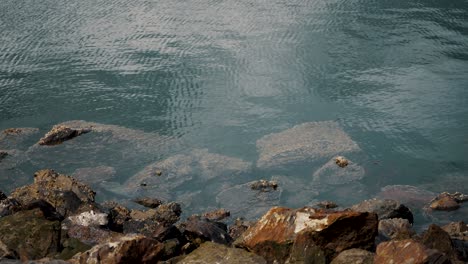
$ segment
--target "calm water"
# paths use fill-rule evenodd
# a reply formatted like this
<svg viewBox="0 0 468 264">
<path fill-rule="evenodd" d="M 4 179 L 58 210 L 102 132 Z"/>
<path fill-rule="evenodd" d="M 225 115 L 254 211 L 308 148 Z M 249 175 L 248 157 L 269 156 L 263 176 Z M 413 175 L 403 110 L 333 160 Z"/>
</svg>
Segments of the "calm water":
<svg viewBox="0 0 468 264">
<path fill-rule="evenodd" d="M 97 1 L 1 0 L 0 8 L 0 129 L 12 127 L 37 127 L 40 133 L 22 146 L 31 145 L 54 124 L 70 120 L 83 120 L 115 125 L 171 137 L 183 143 L 174 152 L 205 147 L 211 152 L 239 158 L 254 164 L 258 157 L 256 141 L 264 135 L 281 131 L 305 122 L 336 120 L 362 150 L 362 154 L 353 158 L 366 169 L 366 177 L 361 181 L 365 198 L 374 196 L 383 186 L 398 184 L 421 186 L 430 191 L 468 191 L 468 1 L 331 1 L 315 0 L 261 1 L 243 0 L 231 1 L 195 0 L 153 1 L 103 0 Z M 100 152 L 101 157 L 83 156 L 78 166 L 73 156 L 61 156 L 60 151 L 52 158 L 28 157 L 33 160 L 0 171 L 4 180 L 14 174 L 30 176 L 35 169 L 51 167 L 68 174 L 92 161 L 115 168 L 115 182 L 121 183 L 161 156 L 142 156 L 131 163 L 119 164 L 118 157 L 125 156 L 125 149 L 116 154 L 108 149 Z M 307 179 L 310 172 L 291 166 L 279 172 L 254 169 L 237 183 L 273 176 L 277 172 L 292 179 Z M 217 206 L 210 202 L 218 191 L 205 189 L 202 183 L 187 186 L 184 193 L 199 191 L 206 197 L 186 206 L 197 212 L 196 207 Z M 324 195 L 344 203 L 360 199 L 351 192 L 340 196 Z M 279 202 L 291 206 L 301 206 L 314 198 L 307 196 L 294 202 Z M 4 184 L 1 189 L 10 190 L 14 185 Z"/>
</svg>

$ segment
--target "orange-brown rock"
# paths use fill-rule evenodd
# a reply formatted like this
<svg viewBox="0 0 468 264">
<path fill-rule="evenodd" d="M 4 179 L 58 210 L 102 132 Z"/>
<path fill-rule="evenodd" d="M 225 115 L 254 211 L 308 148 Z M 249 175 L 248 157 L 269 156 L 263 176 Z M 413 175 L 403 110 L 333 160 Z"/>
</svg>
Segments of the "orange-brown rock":
<svg viewBox="0 0 468 264">
<path fill-rule="evenodd" d="M 291 252 L 290 262 L 301 261 L 302 258 L 312 258 L 317 254 L 325 254 L 325 257 L 329 262 L 335 254 L 347 249 L 354 248 L 370 249 L 373 245 L 375 237 L 377 233 L 377 226 L 378 222 L 376 214 L 364 212 L 364 213 L 349 211 L 331 211 L 308 208 L 303 208 L 295 210 L 281 207 L 275 207 L 265 214 L 256 224 L 252 226 L 237 239 L 234 244 L 239 247 L 244 247 L 262 256 L 269 262 L 277 261 L 281 263 L 285 261 Z"/>
<path fill-rule="evenodd" d="M 431 202 L 430 207 L 431 209 L 435 210 L 450 211 L 458 209 L 460 206 L 458 202 L 452 197 L 448 195 L 441 195 Z"/>
<path fill-rule="evenodd" d="M 449 259 L 444 255 L 440 252 L 436 250 L 427 248 L 422 244 L 411 239 L 404 240 L 384 242 L 378 245 L 375 256 L 374 261 L 375 264 L 401 263 L 424 264 L 447 264 L 451 263 Z"/>
</svg>

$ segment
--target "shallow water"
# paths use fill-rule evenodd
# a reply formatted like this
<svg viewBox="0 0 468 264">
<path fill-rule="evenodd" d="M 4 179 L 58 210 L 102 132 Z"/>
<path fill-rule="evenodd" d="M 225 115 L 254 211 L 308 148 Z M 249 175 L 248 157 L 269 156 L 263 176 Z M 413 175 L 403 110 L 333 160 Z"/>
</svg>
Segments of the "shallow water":
<svg viewBox="0 0 468 264">
<path fill-rule="evenodd" d="M 183 197 L 189 210 L 215 206 L 216 194 L 234 185 L 279 175 L 292 190 L 282 189 L 280 203 L 290 206 L 301 206 L 321 197 L 333 199 L 344 204 L 373 196 L 386 185 L 416 185 L 437 193 L 458 186 L 458 191 L 468 191 L 468 1 L 300 1 L 221 1 L 205 0 L 171 1 L 85 0 L 76 2 L 51 0 L 23 1 L 3 0 L 0 5 L 0 130 L 12 127 L 37 127 L 40 133 L 18 143 L 17 147 L 25 156 L 0 168 L 1 189 L 8 190 L 23 183 L 19 178 L 31 176 L 36 169 L 50 167 L 69 174 L 80 168 L 106 166 L 115 167 L 115 182 L 103 185 L 119 190 L 125 182 L 151 164 L 181 153 L 186 154 L 195 149 L 208 149 L 209 153 L 225 155 L 252 163 L 252 168 L 234 179 L 223 177 L 183 185 L 176 192 L 176 197 Z M 283 166 L 280 170 L 258 169 L 255 165 L 259 157 L 256 142 L 266 135 L 280 132 L 306 122 L 335 121 L 363 151 L 347 156 L 365 169 L 365 177 L 348 188 L 333 186 L 317 198 L 311 180 L 313 172 L 327 161 Z M 146 132 L 138 139 L 149 142 L 126 141 L 120 144 L 116 135 L 97 139 L 89 134 L 43 153 L 30 148 L 52 125 L 69 120 L 83 120 L 129 128 L 120 132 L 126 136 L 136 130 Z M 153 134 L 166 137 L 178 142 L 159 151 L 158 145 L 152 146 Z M 74 145 L 87 152 L 74 156 Z M 111 198 L 115 192 L 109 191 L 104 198 Z"/>
</svg>

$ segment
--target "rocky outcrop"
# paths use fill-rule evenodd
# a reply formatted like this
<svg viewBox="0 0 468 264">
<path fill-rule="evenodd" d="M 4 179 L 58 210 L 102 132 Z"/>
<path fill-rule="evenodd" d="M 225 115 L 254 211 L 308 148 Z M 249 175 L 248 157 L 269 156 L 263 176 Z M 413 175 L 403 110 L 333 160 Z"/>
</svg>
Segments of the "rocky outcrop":
<svg viewBox="0 0 468 264">
<path fill-rule="evenodd" d="M 360 150 L 359 146 L 342 130 L 336 122 L 326 121 L 328 122 L 313 122 L 300 124 L 284 131 L 267 135 L 258 140 L 256 144 L 259 154 L 259 158 L 256 165 L 260 168 L 268 168 L 279 167 L 296 163 L 326 158 L 330 158 L 335 155 L 342 153 L 356 152 Z"/>
<path fill-rule="evenodd" d="M 50 221 L 46 219 L 42 211 L 38 207 L 36 209 L 18 212 L 14 214 L 0 218 L 0 240 L 7 249 L 15 256 L 25 261 L 26 260 L 40 259 L 46 257 L 52 257 L 60 251 L 60 221 Z"/>
<path fill-rule="evenodd" d="M 344 250 L 354 248 L 371 249 L 374 243 L 374 238 L 377 233 L 377 215 L 373 213 L 364 213 L 348 211 L 328 211 L 305 208 L 294 210 L 280 207 L 273 208 L 255 224 L 242 234 L 235 242 L 235 246 L 246 248 L 264 257 L 268 262 L 277 261 L 281 263 L 289 258 L 290 262 L 299 262 L 305 259 L 320 259 L 320 261 L 330 261 L 335 255 Z M 340 234 L 338 239 L 337 234 Z"/>
<path fill-rule="evenodd" d="M 91 129 L 81 128 L 83 129 L 78 129 L 72 128 L 68 126 L 62 125 L 54 125 L 51 130 L 45 134 L 45 136 L 40 139 L 38 143 L 40 145 L 55 145 L 63 143 L 63 142 L 71 139 L 83 134 L 87 133 L 91 131 Z"/>
<path fill-rule="evenodd" d="M 42 200 L 46 201 L 55 207 L 60 214 L 67 216 L 77 211 L 81 208 L 93 205 L 95 193 L 92 189 L 70 177 L 65 175 L 59 174 L 52 170 L 42 170 L 35 173 L 34 178 L 34 183 L 30 185 L 18 188 L 11 193 L 11 197 L 23 204 L 28 204 L 36 200 Z"/>
<path fill-rule="evenodd" d="M 467 259 L 459 255 L 455 246 L 451 239 L 450 235 L 437 225 L 431 224 L 427 230 L 422 234 L 421 239 L 421 243 L 428 247 L 428 248 L 437 250 L 455 262 L 459 261 L 461 264 L 462 260 L 467 260 Z"/>
<path fill-rule="evenodd" d="M 355 211 L 364 212 L 372 212 L 376 213 L 379 217 L 379 219 L 383 219 L 400 218 L 406 219 L 412 224 L 414 220 L 413 215 L 410 209 L 396 200 L 384 199 L 383 200 L 377 199 L 372 199 L 363 201 L 362 202 L 351 207 L 351 210 Z"/>
<path fill-rule="evenodd" d="M 468 195 L 467 195 L 457 192 L 450 194 L 452 193 L 450 193 L 445 192 L 440 194 L 431 201 L 429 207 L 430 209 L 444 211 L 452 211 L 457 209 L 460 208 L 460 204 L 466 201 L 468 201 Z"/>
<path fill-rule="evenodd" d="M 134 200 L 134 202 L 135 202 L 145 207 L 150 208 L 156 208 L 162 204 L 163 204 L 163 201 L 159 199 L 156 198 L 142 197 Z"/>
<path fill-rule="evenodd" d="M 163 258 L 165 254 L 164 249 L 164 244 L 158 242 L 141 235 L 128 235 L 111 242 L 97 245 L 92 248 L 91 249 L 80 254 L 75 255 L 70 261 L 72 263 L 78 263 L 82 264 L 89 263 L 155 263 Z"/>
<path fill-rule="evenodd" d="M 230 212 L 222 208 L 219 209 L 204 213 L 202 216 L 207 219 L 213 221 L 220 221 L 225 219 L 226 218 L 230 217 Z"/>
<path fill-rule="evenodd" d="M 425 264 L 451 264 L 450 260 L 443 254 L 436 250 L 427 248 L 422 244 L 414 240 L 410 239 L 403 240 L 384 242 L 378 245 L 376 250 L 376 254 L 374 260 L 374 264 L 402 263 Z"/>
<path fill-rule="evenodd" d="M 374 256 L 375 254 L 369 251 L 353 248 L 355 249 L 350 249 L 342 251 L 338 256 L 333 259 L 330 264 L 373 264 L 374 262 Z"/>
<path fill-rule="evenodd" d="M 257 255 L 238 248 L 232 248 L 222 245 L 214 243 L 208 242 L 204 242 L 199 248 L 192 252 L 179 262 L 177 263 L 184 264 L 194 264 L 217 263 L 244 264 L 266 264 L 266 261 L 261 257 Z"/>
</svg>

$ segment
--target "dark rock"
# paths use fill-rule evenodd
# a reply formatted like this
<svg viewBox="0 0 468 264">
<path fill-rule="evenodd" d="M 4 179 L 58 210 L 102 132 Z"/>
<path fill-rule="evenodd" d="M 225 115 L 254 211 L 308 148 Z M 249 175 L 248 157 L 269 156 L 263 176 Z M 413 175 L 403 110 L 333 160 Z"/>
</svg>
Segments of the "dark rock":
<svg viewBox="0 0 468 264">
<path fill-rule="evenodd" d="M 45 218 L 46 219 L 52 221 L 62 221 L 64 218 L 61 214 L 57 212 L 55 208 L 49 203 L 47 201 L 41 200 L 37 200 L 32 202 L 21 207 L 21 210 L 32 210 L 37 208 L 41 210 Z"/>
<path fill-rule="evenodd" d="M 130 214 L 130 210 L 120 205 L 116 205 L 110 209 L 108 215 L 108 225 L 111 230 L 118 232 L 123 232 L 123 226 L 125 222 L 131 219 Z"/>
<path fill-rule="evenodd" d="M 338 206 L 337 204 L 331 201 L 321 201 L 317 203 L 313 206 L 316 207 L 324 209 L 330 209 L 337 208 Z"/>
<path fill-rule="evenodd" d="M 146 197 L 141 197 L 143 198 L 138 198 L 134 200 L 137 203 L 143 206 L 150 208 L 156 208 L 162 204 L 163 204 L 163 201 L 159 199 Z"/>
<path fill-rule="evenodd" d="M 379 221 L 378 230 L 378 242 L 381 242 L 391 240 L 399 240 L 412 238 L 416 234 L 414 230 L 412 230 L 412 226 L 407 219 L 399 218 L 392 218 L 390 219 L 383 219 Z"/>
<path fill-rule="evenodd" d="M 255 181 L 251 183 L 250 184 L 251 189 L 254 190 L 262 191 L 263 192 L 267 192 L 276 190 L 278 187 L 278 183 L 275 181 L 262 180 L 264 179 L 256 181 Z"/>
<path fill-rule="evenodd" d="M 123 224 L 123 233 L 127 234 L 136 233 L 142 234 L 146 236 L 154 239 L 159 241 L 163 241 L 169 239 L 177 238 L 181 237 L 181 233 L 178 228 L 173 225 L 169 224 L 165 224 L 158 222 L 153 219 L 149 219 L 141 220 L 130 219 Z"/>
<path fill-rule="evenodd" d="M 351 207 L 351 210 L 361 212 L 372 212 L 376 213 L 379 217 L 379 219 L 383 219 L 400 218 L 407 219 L 412 225 L 413 221 L 413 215 L 410 209 L 396 200 L 384 199 L 385 200 L 375 199 L 369 199 L 371 200 L 366 200 L 358 204 Z"/>
<path fill-rule="evenodd" d="M 79 253 L 84 252 L 92 248 L 91 247 L 91 246 L 82 242 L 78 239 L 74 238 L 62 238 L 62 243 L 61 245 L 62 249 L 59 255 L 54 256 L 59 259 L 67 260 L 71 258 L 75 255 Z"/>
<path fill-rule="evenodd" d="M 94 200 L 95 192 L 85 185 L 66 175 L 59 174 L 52 170 L 42 170 L 35 173 L 34 178 L 34 183 L 30 185 L 21 187 L 16 189 L 11 193 L 11 197 L 23 204 L 28 204 L 36 200 L 43 200 L 53 205 L 60 214 L 64 216 L 67 216 L 72 213 L 76 213 L 81 208 L 94 204 Z"/>
<path fill-rule="evenodd" d="M 254 224 L 254 222 L 243 220 L 245 219 L 239 218 L 235 220 L 234 224 L 229 227 L 229 234 L 233 240 L 235 240 L 243 234 L 248 228 Z"/>
<path fill-rule="evenodd" d="M 129 235 L 107 243 L 97 245 L 85 252 L 74 256 L 70 261 L 73 263 L 83 263 L 81 264 L 90 263 L 155 263 L 159 260 L 162 260 L 162 256 L 165 254 L 164 249 L 164 244 L 158 242 L 141 235 Z"/>
<path fill-rule="evenodd" d="M 7 248 L 22 260 L 40 259 L 46 257 L 51 257 L 58 253 L 60 245 L 60 222 L 46 220 L 42 211 L 38 207 L 36 209 L 18 212 L 14 214 L 0 218 L 0 239 L 7 247 Z"/>
<path fill-rule="evenodd" d="M 236 246 L 246 248 L 262 256 L 269 262 L 277 261 L 280 262 L 285 262 L 291 252 L 290 262 L 305 260 L 306 258 L 326 260 L 330 261 L 334 255 L 344 250 L 356 247 L 364 249 L 371 249 L 374 243 L 374 238 L 377 233 L 377 215 L 373 213 L 363 213 L 348 211 L 340 211 L 334 212 L 321 210 L 310 208 L 304 208 L 296 210 L 279 207 L 275 207 L 263 216 L 256 224 L 252 226 L 239 237 L 234 243 Z"/>
<path fill-rule="evenodd" d="M 7 197 L 1 190 L 0 193 L 0 201 L 7 199 Z"/>
<path fill-rule="evenodd" d="M 216 210 L 204 213 L 203 216 L 204 217 L 212 221 L 219 221 L 224 219 L 230 216 L 230 212 L 222 208 Z"/>
<path fill-rule="evenodd" d="M 0 163 L 1 161 L 1 160 L 8 156 L 8 152 L 2 151 L 0 151 Z"/>
<path fill-rule="evenodd" d="M 38 144 L 41 145 L 55 145 L 60 144 L 65 141 L 69 140 L 82 134 L 83 134 L 87 133 L 91 131 L 91 129 L 76 129 L 63 125 L 56 125 L 52 127 L 52 128 L 44 137 L 39 140 Z"/>
<path fill-rule="evenodd" d="M 232 248 L 222 245 L 214 243 L 208 242 L 204 242 L 199 248 L 192 252 L 179 262 L 177 263 L 184 264 L 194 264 L 217 263 L 244 264 L 261 264 L 266 262 L 263 258 L 259 256 L 241 249 L 236 248 Z"/>
<path fill-rule="evenodd" d="M 343 251 L 336 257 L 332 260 L 330 264 L 373 264 L 374 262 L 374 253 L 365 250 L 359 249 L 349 249 Z"/>
<path fill-rule="evenodd" d="M 227 227 L 222 223 L 218 222 L 214 222 L 204 218 L 192 217 L 185 222 L 181 225 L 184 230 L 184 234 L 188 239 L 190 241 L 200 240 L 202 242 L 206 241 L 210 241 L 221 244 L 230 244 L 232 241 L 232 239 L 227 232 Z"/>
<path fill-rule="evenodd" d="M 0 200 L 0 217 L 10 215 L 21 210 L 22 208 L 21 204 L 17 201 L 15 199 L 11 199 L 7 198 L 6 199 Z"/>
<path fill-rule="evenodd" d="M 449 234 L 437 225 L 431 224 L 428 229 L 422 235 L 421 241 L 426 247 L 437 250 L 452 259 L 458 259 L 457 253 L 455 249 Z"/>
<path fill-rule="evenodd" d="M 404 240 L 384 242 L 378 245 L 376 251 L 376 255 L 374 259 L 375 264 L 401 263 L 424 264 L 450 264 L 451 262 L 445 255 L 438 251 L 433 249 L 429 249 L 422 244 L 411 239 Z"/>
<path fill-rule="evenodd" d="M 161 205 L 157 208 L 156 209 L 155 219 L 156 221 L 164 224 L 167 225 L 175 224 L 180 218 L 180 216 L 182 212 L 180 204 L 173 202 L 172 202 L 165 204 Z"/>
</svg>

